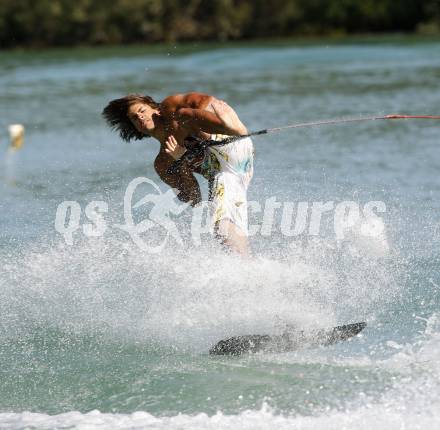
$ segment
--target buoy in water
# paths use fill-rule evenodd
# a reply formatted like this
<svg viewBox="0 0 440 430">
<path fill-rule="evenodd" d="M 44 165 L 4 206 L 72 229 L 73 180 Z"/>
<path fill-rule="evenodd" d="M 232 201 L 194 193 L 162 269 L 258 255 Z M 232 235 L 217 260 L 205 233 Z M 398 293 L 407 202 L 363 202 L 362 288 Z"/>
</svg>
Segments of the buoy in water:
<svg viewBox="0 0 440 430">
<path fill-rule="evenodd" d="M 23 125 L 21 124 L 12 124 L 8 127 L 10 138 L 10 147 L 13 151 L 17 151 L 18 150 L 23 146 L 24 140 L 24 133 L 25 129 Z"/>
</svg>

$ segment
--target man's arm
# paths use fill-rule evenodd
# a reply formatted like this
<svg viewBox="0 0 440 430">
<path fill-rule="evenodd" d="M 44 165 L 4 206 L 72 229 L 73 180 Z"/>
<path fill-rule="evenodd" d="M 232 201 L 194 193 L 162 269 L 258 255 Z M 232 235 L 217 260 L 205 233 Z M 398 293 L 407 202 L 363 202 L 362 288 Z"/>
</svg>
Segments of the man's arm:
<svg viewBox="0 0 440 430">
<path fill-rule="evenodd" d="M 177 189 L 179 192 L 177 196 L 180 201 L 189 202 L 193 206 L 197 204 L 201 201 L 201 195 L 199 185 L 193 174 L 188 167 L 184 164 L 178 174 L 171 175 L 167 174 L 167 170 L 175 160 L 172 157 L 163 151 L 160 151 L 154 162 L 154 166 L 157 173 L 164 182 L 173 188 Z"/>
<path fill-rule="evenodd" d="M 197 129 L 197 131 L 203 131 L 210 134 L 217 134 L 232 135 L 230 136 L 245 134 L 246 131 L 239 127 L 233 124 L 228 124 L 227 121 L 218 114 L 202 109 L 182 108 L 177 111 L 176 120 L 181 121 L 189 128 Z"/>
</svg>

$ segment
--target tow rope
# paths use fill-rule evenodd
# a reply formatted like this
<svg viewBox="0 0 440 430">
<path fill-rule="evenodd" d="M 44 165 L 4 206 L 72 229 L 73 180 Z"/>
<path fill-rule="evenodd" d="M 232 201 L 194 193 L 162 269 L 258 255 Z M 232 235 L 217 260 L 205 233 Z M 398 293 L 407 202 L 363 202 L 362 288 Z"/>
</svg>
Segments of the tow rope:
<svg viewBox="0 0 440 430">
<path fill-rule="evenodd" d="M 217 146 L 222 146 L 246 138 L 270 133 L 290 129 L 347 123 L 380 120 L 416 119 L 425 119 L 440 120 L 440 115 L 416 115 L 394 114 L 380 116 L 369 116 L 353 118 L 346 118 L 323 120 L 311 122 L 298 123 L 277 127 L 264 129 L 246 134 L 246 135 L 231 136 L 219 141 L 212 140 L 208 139 L 206 140 L 192 136 L 189 138 L 191 145 L 180 159 L 176 160 L 167 170 L 167 174 L 175 174 L 179 172 L 184 162 L 190 163 L 203 154 L 208 147 Z"/>
</svg>

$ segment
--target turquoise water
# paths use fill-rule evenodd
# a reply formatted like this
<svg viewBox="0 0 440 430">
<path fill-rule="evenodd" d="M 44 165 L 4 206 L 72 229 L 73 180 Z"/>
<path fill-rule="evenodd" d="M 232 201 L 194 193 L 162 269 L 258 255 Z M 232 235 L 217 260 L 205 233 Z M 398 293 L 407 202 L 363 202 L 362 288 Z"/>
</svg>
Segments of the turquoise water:
<svg viewBox="0 0 440 430">
<path fill-rule="evenodd" d="M 440 43 L 403 41 L 385 43 L 299 46 L 253 45 L 148 49 L 105 49 L 0 54 L 0 136 L 3 147 L 0 176 L 1 271 L 0 326 L 0 428 L 336 428 L 425 428 L 439 425 L 440 385 L 440 316 L 439 229 L 440 167 L 439 124 L 434 121 L 380 121 L 287 131 L 255 138 L 256 162 L 249 198 L 264 208 L 267 199 L 275 197 L 281 205 L 267 234 L 262 229 L 250 238 L 254 258 L 244 261 L 223 253 L 205 234 L 199 247 L 190 236 L 191 211 L 174 218 L 185 240 L 182 246 L 170 238 L 162 252 L 154 254 L 138 248 L 127 233 L 114 226 L 123 222 L 123 195 L 131 180 L 142 175 L 160 183 L 151 165 L 159 145 L 151 139 L 124 145 L 105 125 L 99 115 L 108 100 L 132 92 L 148 93 L 159 100 L 170 93 L 196 90 L 211 93 L 229 102 L 251 130 L 298 122 L 393 113 L 439 114 Z M 277 354 L 266 353 L 238 358 L 212 358 L 207 351 L 219 339 L 236 334 L 278 332 L 287 324 L 302 327 L 325 327 L 364 320 L 369 324 L 360 338 L 331 347 Z M 340 240 L 335 237 L 333 210 L 324 214 L 318 234 L 284 235 L 281 210 L 288 204 L 353 201 L 362 208 L 369 201 L 383 201 L 387 211 L 380 213 L 383 231 L 379 236 L 362 234 L 357 225 Z M 79 228 L 69 246 L 55 228 L 56 207 L 67 199 L 81 205 L 81 224 L 88 222 L 83 210 L 92 199 L 108 203 L 105 234 L 87 238 Z M 26 128 L 24 149 L 13 154 L 7 152 L 7 124 L 22 123 Z M 164 233 L 157 228 L 142 234 L 145 243 L 159 243 Z M 263 210 L 252 209 L 250 221 L 256 228 L 264 224 Z"/>
</svg>

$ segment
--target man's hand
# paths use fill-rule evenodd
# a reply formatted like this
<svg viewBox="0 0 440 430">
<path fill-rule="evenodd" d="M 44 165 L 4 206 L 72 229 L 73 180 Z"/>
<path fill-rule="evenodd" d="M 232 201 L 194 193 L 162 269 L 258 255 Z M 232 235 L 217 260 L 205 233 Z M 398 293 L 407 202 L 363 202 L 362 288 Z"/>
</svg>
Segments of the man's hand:
<svg viewBox="0 0 440 430">
<path fill-rule="evenodd" d="M 171 156 L 174 160 L 177 160 L 181 158 L 186 151 L 186 147 L 179 145 L 177 141 L 174 137 L 174 136 L 170 135 L 167 139 L 165 143 L 166 149 L 165 147 L 165 152 Z"/>
</svg>

